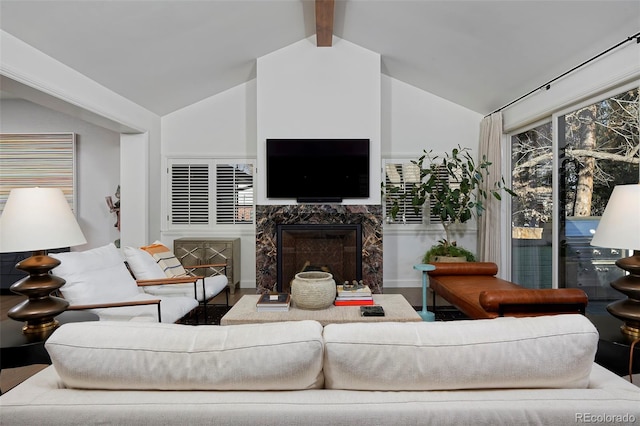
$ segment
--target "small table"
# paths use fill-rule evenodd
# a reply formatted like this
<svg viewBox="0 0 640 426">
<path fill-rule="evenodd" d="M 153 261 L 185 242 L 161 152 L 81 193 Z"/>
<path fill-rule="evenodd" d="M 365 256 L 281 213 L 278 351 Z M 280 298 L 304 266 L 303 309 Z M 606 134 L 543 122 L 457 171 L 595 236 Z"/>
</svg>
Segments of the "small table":
<svg viewBox="0 0 640 426">
<path fill-rule="evenodd" d="M 51 364 L 51 360 L 44 346 L 46 340 L 36 341 L 30 341 L 22 332 L 23 322 L 10 319 L 2 321 L 0 325 L 0 340 L 1 344 L 0 361 L 0 370 L 7 368 L 13 368 L 36 364 Z M 61 325 L 74 322 L 98 321 L 99 317 L 95 314 L 89 312 L 79 311 L 66 311 L 55 317 Z"/>
<path fill-rule="evenodd" d="M 421 318 L 415 310 L 403 296 L 398 294 L 373 294 L 374 303 L 382 306 L 386 316 L 378 317 L 373 316 L 367 317 L 360 316 L 360 306 L 331 306 L 327 309 L 317 310 L 305 310 L 296 308 L 293 303 L 288 311 L 278 312 L 257 312 L 256 305 L 260 295 L 244 295 L 221 320 L 220 325 L 227 325 L 307 320 L 314 320 L 320 322 L 323 326 L 333 323 L 368 322 L 421 322 Z"/>
<path fill-rule="evenodd" d="M 597 328 L 599 335 L 599 339 L 595 362 L 620 376 L 625 376 L 629 374 L 629 362 L 630 356 L 633 356 L 633 374 L 640 373 L 640 343 L 637 343 L 634 348 L 633 355 L 631 352 L 631 346 L 632 340 L 627 337 L 620 331 L 620 327 L 624 322 L 610 315 L 604 315 L 588 314 L 587 316 Z"/>
<path fill-rule="evenodd" d="M 418 313 L 424 321 L 435 321 L 435 314 L 427 310 L 427 301 L 428 276 L 427 272 L 435 270 L 435 266 L 430 264 L 418 264 L 413 267 L 416 270 L 422 271 L 422 310 Z"/>
</svg>

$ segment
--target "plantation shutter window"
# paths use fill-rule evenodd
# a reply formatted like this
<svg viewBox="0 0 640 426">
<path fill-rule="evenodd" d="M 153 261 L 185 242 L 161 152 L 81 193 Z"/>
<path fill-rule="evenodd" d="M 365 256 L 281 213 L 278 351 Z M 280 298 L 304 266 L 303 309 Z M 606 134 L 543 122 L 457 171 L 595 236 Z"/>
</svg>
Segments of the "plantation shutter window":
<svg viewBox="0 0 640 426">
<path fill-rule="evenodd" d="M 391 213 L 394 199 L 399 199 L 404 194 L 410 195 L 412 186 L 420 182 L 420 171 L 418 166 L 408 161 L 402 163 L 390 162 L 385 162 L 385 186 L 397 188 L 397 192 L 391 194 L 387 194 L 385 201 L 385 212 L 387 223 L 416 224 L 423 224 L 423 209 L 415 210 L 411 203 L 410 197 L 400 201 L 400 208 L 394 221 Z"/>
<path fill-rule="evenodd" d="M 430 203 L 429 201 L 417 211 L 412 204 L 411 197 L 412 186 L 416 185 L 420 183 L 420 169 L 416 164 L 408 160 L 400 162 L 396 161 L 387 161 L 384 166 L 385 182 L 386 187 L 394 187 L 398 189 L 393 194 L 386 191 L 385 206 L 385 214 L 387 223 L 400 224 L 440 224 L 441 220 L 437 215 L 432 213 L 429 208 Z M 447 169 L 443 167 L 439 167 L 437 172 L 438 180 L 436 187 L 439 190 L 447 186 L 454 188 L 459 187 L 459 182 L 451 181 Z M 391 213 L 393 208 L 394 200 L 399 200 L 399 210 L 394 221 Z M 406 193 L 406 199 L 402 198 Z"/>
<path fill-rule="evenodd" d="M 436 184 L 437 191 L 441 191 L 447 186 L 455 190 L 460 188 L 459 178 L 458 180 L 451 181 L 448 171 L 445 166 L 438 166 L 437 173 L 437 186 Z M 435 214 L 429 210 L 429 224 L 439 224 L 442 222 L 439 216 Z"/>
<path fill-rule="evenodd" d="M 209 224 L 209 164 L 173 164 L 171 167 L 171 224 Z"/>
<path fill-rule="evenodd" d="M 216 224 L 229 224 L 252 223 L 253 219 L 253 207 L 254 203 L 253 184 L 253 166 L 250 164 L 216 164 Z"/>
<path fill-rule="evenodd" d="M 193 226 L 232 225 L 252 224 L 254 219 L 254 198 L 253 186 L 254 164 L 245 160 L 236 161 L 208 158 L 168 159 L 168 184 L 169 189 L 168 198 L 168 225 L 178 228 Z"/>
</svg>

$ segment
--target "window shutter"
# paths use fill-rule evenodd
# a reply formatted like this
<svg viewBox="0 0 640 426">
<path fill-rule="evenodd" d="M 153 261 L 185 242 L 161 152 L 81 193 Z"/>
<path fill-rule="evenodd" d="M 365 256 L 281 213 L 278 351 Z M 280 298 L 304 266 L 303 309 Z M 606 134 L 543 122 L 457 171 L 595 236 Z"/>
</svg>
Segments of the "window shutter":
<svg viewBox="0 0 640 426">
<path fill-rule="evenodd" d="M 436 186 L 437 190 L 441 190 L 445 185 L 450 186 L 453 190 L 460 187 L 459 181 L 451 181 L 448 171 L 445 166 L 438 166 L 437 174 L 438 178 L 438 183 Z M 439 217 L 429 211 L 429 224 L 438 224 L 442 223 Z"/>
<path fill-rule="evenodd" d="M 173 164 L 171 167 L 171 223 L 183 225 L 192 224 L 209 224 L 209 168 L 208 164 Z"/>
<path fill-rule="evenodd" d="M 385 201 L 385 207 L 387 220 L 391 223 L 412 224 L 423 224 L 423 208 L 416 212 L 411 203 L 411 199 L 400 200 L 400 209 L 394 222 L 391 216 L 391 211 L 394 199 L 400 199 L 401 194 L 410 194 L 412 185 L 420 182 L 420 172 L 418 166 L 408 161 L 403 163 L 386 162 L 385 167 L 385 186 L 389 187 L 392 186 L 399 188 L 398 192 L 394 194 L 387 194 Z"/>
<path fill-rule="evenodd" d="M 254 196 L 253 191 L 253 164 L 216 164 L 216 224 L 229 224 L 252 223 L 253 219 Z"/>
</svg>

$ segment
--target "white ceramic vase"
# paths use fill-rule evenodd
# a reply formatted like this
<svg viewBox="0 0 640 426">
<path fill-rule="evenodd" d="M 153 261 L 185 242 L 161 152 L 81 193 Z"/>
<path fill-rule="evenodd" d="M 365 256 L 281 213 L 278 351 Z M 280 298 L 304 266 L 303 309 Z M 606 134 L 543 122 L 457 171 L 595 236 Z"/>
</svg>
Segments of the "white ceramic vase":
<svg viewBox="0 0 640 426">
<path fill-rule="evenodd" d="M 312 310 L 325 309 L 332 305 L 335 299 L 336 293 L 336 285 L 331 273 L 319 271 L 306 271 L 297 273 L 291 283 L 291 297 L 295 306 L 300 309 L 307 309 Z"/>
</svg>

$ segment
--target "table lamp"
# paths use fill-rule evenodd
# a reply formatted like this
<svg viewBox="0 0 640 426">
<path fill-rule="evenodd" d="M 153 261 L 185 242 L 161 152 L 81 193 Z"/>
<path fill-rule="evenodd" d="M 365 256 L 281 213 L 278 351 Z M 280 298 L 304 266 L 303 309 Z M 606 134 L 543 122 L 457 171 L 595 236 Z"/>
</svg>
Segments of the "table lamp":
<svg viewBox="0 0 640 426">
<path fill-rule="evenodd" d="M 627 272 L 628 274 L 612 282 L 610 286 L 626 295 L 626 299 L 613 302 L 607 306 L 607 311 L 612 315 L 624 321 L 621 331 L 632 338 L 640 338 L 640 184 L 629 184 L 615 186 L 590 245 L 610 248 L 634 250 L 633 255 L 616 261 L 616 265 Z"/>
<path fill-rule="evenodd" d="M 51 296 L 52 292 L 64 285 L 65 280 L 50 274 L 50 270 L 59 265 L 60 261 L 47 255 L 45 250 L 85 244 L 86 240 L 62 191 L 57 188 L 19 188 L 11 190 L 0 220 L 0 252 L 12 252 L 33 251 L 33 256 L 18 263 L 15 267 L 30 274 L 9 287 L 13 292 L 27 296 L 27 299 L 9 310 L 8 317 L 18 321 L 25 321 L 23 333 L 34 340 L 42 339 L 48 336 L 59 323 L 54 318 L 67 308 L 68 302 L 61 298 Z"/>
</svg>

